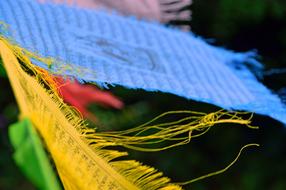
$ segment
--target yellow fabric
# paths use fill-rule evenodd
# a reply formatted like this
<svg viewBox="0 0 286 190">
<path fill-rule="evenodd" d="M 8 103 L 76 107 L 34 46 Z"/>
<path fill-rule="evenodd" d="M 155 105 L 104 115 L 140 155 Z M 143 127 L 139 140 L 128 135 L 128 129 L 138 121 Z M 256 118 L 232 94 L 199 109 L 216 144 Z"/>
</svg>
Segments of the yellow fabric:
<svg viewBox="0 0 286 190">
<path fill-rule="evenodd" d="M 72 108 L 63 103 L 62 99 L 58 96 L 56 88 L 51 77 L 44 71 L 38 68 L 31 63 L 30 59 L 37 59 L 51 65 L 52 59 L 45 59 L 27 51 L 16 45 L 12 45 L 8 40 L 0 36 L 0 54 L 20 108 L 22 117 L 28 117 L 32 122 L 43 138 L 47 147 L 51 154 L 65 189 L 103 189 L 117 190 L 122 189 L 144 189 L 148 190 L 159 189 L 182 189 L 179 185 L 170 182 L 169 178 L 163 176 L 163 174 L 152 168 L 133 160 L 122 160 L 118 161 L 118 158 L 127 155 L 127 153 L 108 149 L 107 147 L 114 146 L 123 146 L 142 151 L 158 151 L 184 144 L 190 142 L 191 138 L 199 136 L 205 133 L 211 127 L 216 124 L 223 123 L 233 123 L 244 124 L 251 128 L 250 123 L 251 118 L 245 119 L 239 115 L 244 113 L 237 113 L 231 114 L 221 111 L 209 114 L 189 111 L 181 111 L 167 112 L 147 123 L 143 125 L 129 130 L 117 132 L 106 132 L 98 133 L 94 130 L 87 127 L 78 113 Z M 171 114 L 187 114 L 187 116 L 180 120 L 163 124 L 151 125 L 154 121 Z M 157 148 L 147 148 L 143 145 L 156 144 L 164 141 L 168 141 L 173 143 L 168 146 Z M 150 135 L 141 135 L 148 130 L 155 131 Z M 194 130 L 199 133 L 193 135 Z M 116 157 L 117 161 L 113 161 Z"/>
<path fill-rule="evenodd" d="M 169 189 L 182 189 L 178 186 L 170 184 L 168 178 L 160 178 L 161 173 L 156 174 L 156 170 L 147 166 L 143 166 L 139 163 L 135 161 L 116 161 L 108 163 L 111 159 L 127 154 L 120 152 L 103 150 L 103 148 L 111 143 L 99 142 L 97 148 L 92 149 L 88 146 L 79 130 L 85 128 L 82 119 L 74 112 L 64 104 L 60 98 L 52 91 L 46 90 L 43 86 L 46 77 L 40 75 L 32 76 L 23 71 L 19 62 L 16 57 L 9 44 L 2 39 L 0 42 L 0 50 L 3 63 L 8 75 L 17 100 L 21 110 L 22 117 L 29 117 L 43 138 L 52 156 L 64 185 L 65 189 L 151 189 L 156 189 L 160 188 Z M 146 176 L 141 179 L 136 179 L 136 174 L 138 177 L 138 172 L 147 172 L 150 176 Z M 37 72 L 36 68 L 29 62 L 25 62 L 25 66 Z"/>
</svg>

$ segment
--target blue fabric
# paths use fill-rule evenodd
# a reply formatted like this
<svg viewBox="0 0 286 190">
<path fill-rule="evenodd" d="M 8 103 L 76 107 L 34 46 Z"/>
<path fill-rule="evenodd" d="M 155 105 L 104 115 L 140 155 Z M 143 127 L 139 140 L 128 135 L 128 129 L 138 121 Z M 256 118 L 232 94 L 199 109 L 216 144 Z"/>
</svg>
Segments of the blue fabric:
<svg viewBox="0 0 286 190">
<path fill-rule="evenodd" d="M 255 77 L 244 64 L 246 62 L 261 67 L 253 58 L 253 53 L 237 53 L 209 45 L 203 40 L 190 33 L 186 33 L 173 29 L 167 28 L 156 23 L 150 23 L 103 12 L 51 4 L 43 5 L 31 0 L 1 0 L 0 9 L 0 20 L 10 25 L 11 34 L 18 44 L 30 50 L 37 52 L 43 56 L 52 56 L 64 61 L 66 65 L 57 64 L 52 67 L 51 72 L 73 76 L 80 80 L 95 82 L 102 85 L 108 84 L 119 85 L 135 89 L 144 89 L 150 91 L 160 91 L 175 94 L 187 98 L 214 104 L 226 109 L 246 110 L 270 116 L 286 124 L 286 110 L 280 99 L 263 85 L 257 81 Z M 48 69 L 45 65 L 36 62 L 39 66 Z"/>
</svg>

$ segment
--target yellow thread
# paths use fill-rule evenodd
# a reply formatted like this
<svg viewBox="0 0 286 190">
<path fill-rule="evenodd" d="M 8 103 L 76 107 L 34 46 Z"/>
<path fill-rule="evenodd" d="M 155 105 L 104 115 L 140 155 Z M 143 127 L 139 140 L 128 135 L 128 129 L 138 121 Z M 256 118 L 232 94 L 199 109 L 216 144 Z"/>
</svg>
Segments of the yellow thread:
<svg viewBox="0 0 286 190">
<path fill-rule="evenodd" d="M 145 166 L 138 162 L 133 160 L 112 161 L 128 154 L 127 153 L 113 150 L 108 150 L 106 146 L 114 146 L 114 143 L 102 140 L 89 146 L 90 141 L 80 134 L 89 133 L 91 130 L 87 128 L 79 114 L 73 109 L 64 104 L 63 102 L 55 92 L 54 89 L 49 86 L 50 78 L 47 73 L 42 71 L 31 63 L 28 56 L 17 48 L 0 38 L 0 53 L 6 70 L 17 99 L 22 115 L 29 118 L 40 133 L 44 140 L 52 156 L 65 189 L 146 189 L 148 190 L 172 187 L 174 189 L 181 189 L 180 187 L 171 183 L 169 178 L 165 177 L 159 172 L 153 168 Z M 19 63 L 17 58 L 22 61 L 26 70 L 33 73 L 32 76 L 24 72 Z M 43 87 L 48 85 L 48 89 Z"/>
<path fill-rule="evenodd" d="M 244 149 L 252 146 L 256 146 L 259 147 L 259 144 L 253 143 L 252 144 L 248 144 L 242 147 L 237 155 L 233 161 L 228 165 L 226 167 L 222 169 L 208 174 L 185 182 L 178 182 L 175 184 L 183 186 L 186 185 L 202 180 L 206 178 L 208 178 L 225 172 L 226 171 L 236 163 L 239 158 L 241 154 Z"/>
<path fill-rule="evenodd" d="M 189 143 L 192 138 L 198 137 L 206 133 L 212 126 L 225 123 L 246 125 L 248 127 L 254 129 L 258 128 L 250 125 L 250 118 L 252 118 L 252 113 L 248 119 L 243 119 L 243 116 L 249 113 L 239 113 L 231 114 L 222 110 L 213 113 L 207 114 L 199 112 L 196 112 L 185 110 L 182 111 L 170 111 L 162 114 L 150 121 L 144 124 L 134 128 L 123 131 L 97 132 L 96 136 L 92 135 L 86 134 L 85 133 L 86 137 L 95 142 L 99 140 L 103 140 L 111 142 L 124 147 L 140 151 L 152 152 L 165 150 L 171 148 Z M 160 124 L 150 125 L 154 122 L 168 115 L 178 115 L 181 114 L 188 115 L 182 119 L 175 121 Z M 163 146 L 155 148 L 153 147 L 144 147 L 144 145 L 149 145 L 151 144 L 159 146 L 163 142 L 168 142 L 172 145 L 167 145 L 163 144 Z M 197 135 L 193 133 L 197 131 L 199 132 Z"/>
<path fill-rule="evenodd" d="M 189 143 L 195 130 L 201 133 L 195 134 L 194 137 L 198 137 L 206 132 L 215 124 L 229 123 L 236 123 L 245 125 L 251 128 L 250 121 L 251 117 L 245 120 L 242 116 L 247 113 L 228 113 L 221 110 L 215 113 L 207 114 L 191 111 L 172 111 L 164 113 L 150 121 L 140 126 L 125 131 L 96 133 L 96 131 L 88 128 L 77 111 L 63 103 L 63 101 L 58 95 L 55 83 L 50 75 L 45 71 L 32 64 L 30 60 L 35 59 L 49 65 L 53 63 L 54 59 L 48 58 L 43 58 L 20 47 L 12 43 L 4 37 L 0 35 L 0 53 L 3 60 L 3 64 L 6 69 L 21 111 L 22 116 L 29 117 L 44 139 L 57 167 L 60 176 L 66 189 L 98 189 L 100 185 L 102 189 L 181 189 L 178 185 L 170 183 L 170 179 L 163 177 L 161 173 L 154 169 L 132 160 L 120 161 L 112 161 L 128 154 L 127 153 L 108 149 L 105 147 L 114 146 L 123 146 L 133 149 L 143 151 L 158 151 Z M 184 118 L 179 120 L 160 124 L 151 124 L 165 116 L 187 114 Z M 158 148 L 150 148 L 137 146 L 142 145 L 157 144 L 169 140 L 172 144 Z M 32 73 L 29 76 L 26 72 Z M 17 61 L 20 60 L 21 64 Z"/>
</svg>

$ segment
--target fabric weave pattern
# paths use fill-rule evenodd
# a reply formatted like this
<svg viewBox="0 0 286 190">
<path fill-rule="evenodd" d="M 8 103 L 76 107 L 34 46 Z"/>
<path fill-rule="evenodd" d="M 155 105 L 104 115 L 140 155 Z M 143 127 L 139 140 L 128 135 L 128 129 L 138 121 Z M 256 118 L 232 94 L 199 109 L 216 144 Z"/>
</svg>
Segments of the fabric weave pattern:
<svg viewBox="0 0 286 190">
<path fill-rule="evenodd" d="M 5 0 L 5 3 L 0 4 L 0 20 L 8 24 L 11 30 L 11 35 L 19 45 L 43 56 L 55 57 L 63 61 L 65 65 L 55 63 L 52 68 L 35 61 L 36 64 L 54 73 L 71 76 L 83 81 L 95 82 L 103 86 L 107 84 L 123 86 L 134 89 L 144 89 L 150 91 L 160 91 L 175 94 L 186 98 L 209 103 L 228 109 L 245 110 L 267 115 L 286 124 L 286 112 L 281 100 L 263 85 L 257 81 L 255 77 L 243 63 L 248 62 L 257 64 L 251 53 L 236 53 L 210 45 L 200 38 L 190 33 L 182 32 L 176 29 L 167 28 L 155 22 L 151 23 L 130 18 L 125 18 L 115 14 L 109 14 L 99 11 L 88 10 L 62 5 L 48 4 L 44 5 L 31 0 Z"/>
</svg>

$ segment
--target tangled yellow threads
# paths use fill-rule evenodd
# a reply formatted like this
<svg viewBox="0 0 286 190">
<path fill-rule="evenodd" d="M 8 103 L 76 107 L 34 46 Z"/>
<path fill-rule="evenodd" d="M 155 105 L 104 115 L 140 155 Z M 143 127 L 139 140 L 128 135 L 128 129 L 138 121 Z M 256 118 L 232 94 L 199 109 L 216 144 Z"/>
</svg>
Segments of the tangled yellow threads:
<svg viewBox="0 0 286 190">
<path fill-rule="evenodd" d="M 63 103 L 62 99 L 57 94 L 52 78 L 47 72 L 40 69 L 31 63 L 31 59 L 35 59 L 49 65 L 54 60 L 39 57 L 39 56 L 24 49 L 19 46 L 11 44 L 8 39 L 0 35 L 0 53 L 22 112 L 25 116 L 29 117 L 42 136 L 55 162 L 56 166 L 65 188 L 70 189 L 107 189 L 111 187 L 114 189 L 181 189 L 180 185 L 188 184 L 223 172 L 233 165 L 240 155 L 242 150 L 250 145 L 243 147 L 236 159 L 228 166 L 224 169 L 187 182 L 175 184 L 170 183 L 170 179 L 162 176 L 163 174 L 154 169 L 133 160 L 127 160 L 113 161 L 127 154 L 127 153 L 108 149 L 109 146 L 122 146 L 133 149 L 143 151 L 159 151 L 185 144 L 190 142 L 191 138 L 197 137 L 205 133 L 213 126 L 217 124 L 230 123 L 242 124 L 252 128 L 257 128 L 250 125 L 250 120 L 253 116 L 244 119 L 246 113 L 230 113 L 223 111 L 207 114 L 191 111 L 172 111 L 164 113 L 149 122 L 137 127 L 123 131 L 105 132 L 100 132 L 87 128 L 84 122 L 76 111 Z M 185 116 L 181 119 L 174 121 L 158 124 L 153 124 L 164 117 L 172 115 L 181 115 Z M 143 146 L 154 145 L 164 142 L 170 142 L 170 145 L 163 145 L 159 148 L 145 147 Z M 32 77 L 25 72 L 33 72 Z M 50 89 L 46 89 L 44 83 Z"/>
<path fill-rule="evenodd" d="M 252 126 L 250 125 L 252 116 L 252 114 L 241 112 L 242 113 L 237 112 L 232 114 L 222 110 L 212 113 L 208 114 L 185 110 L 183 111 L 170 111 L 162 114 L 150 121 L 140 126 L 130 129 L 123 131 L 97 132 L 95 136 L 87 134 L 84 135 L 90 140 L 94 139 L 94 142 L 101 140 L 112 142 L 118 145 L 126 147 L 132 149 L 142 151 L 152 152 L 159 151 L 167 149 L 189 143 L 192 138 L 198 137 L 204 134 L 213 126 L 219 124 L 223 124 L 228 123 L 245 125 L 250 128 L 256 129 L 259 127 Z M 181 114 L 188 115 L 182 118 L 182 119 L 170 122 L 151 125 L 156 121 L 164 117 L 172 115 L 179 115 Z M 158 148 L 150 147 L 144 147 L 144 145 L 157 145 L 161 143 L 163 143 L 163 146 Z M 170 145 L 164 145 L 163 141 L 164 142 L 170 142 Z M 251 115 L 245 119 L 246 114 Z"/>
</svg>

